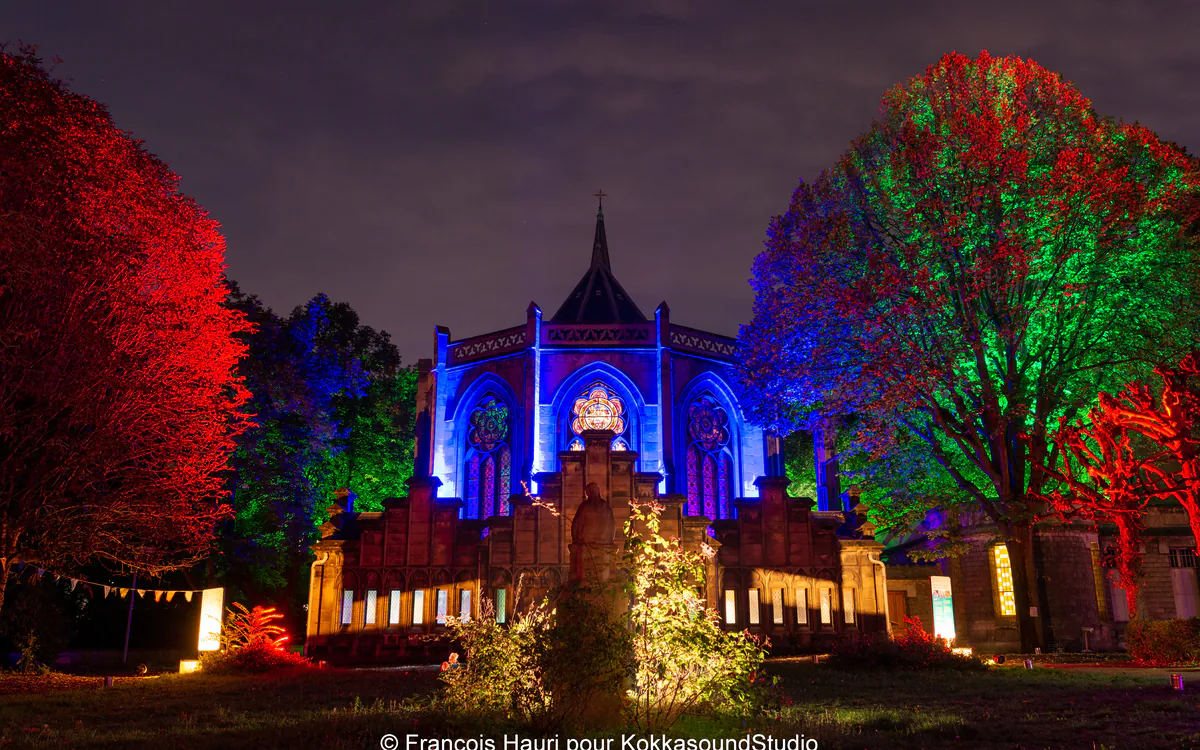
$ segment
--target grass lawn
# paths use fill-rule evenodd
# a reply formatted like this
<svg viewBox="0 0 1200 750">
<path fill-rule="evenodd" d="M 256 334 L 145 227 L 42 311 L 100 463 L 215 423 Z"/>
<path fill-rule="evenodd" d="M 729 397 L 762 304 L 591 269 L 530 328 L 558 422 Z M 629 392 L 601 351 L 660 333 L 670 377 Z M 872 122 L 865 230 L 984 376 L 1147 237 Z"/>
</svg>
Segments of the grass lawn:
<svg viewBox="0 0 1200 750">
<path fill-rule="evenodd" d="M 1116 675 L 1066 673 L 1059 670 L 996 669 L 985 673 L 929 672 L 842 672 L 826 666 L 780 660 L 770 665 L 791 705 L 748 722 L 748 728 L 782 737 L 801 734 L 818 739 L 821 748 L 1061 747 L 1074 748 L 1200 748 L 1200 691 L 1174 693 L 1163 680 L 1148 681 Z M 194 748 L 378 748 L 382 734 L 475 737 L 483 727 L 450 728 L 441 714 L 404 707 L 406 698 L 431 694 L 438 685 L 435 672 L 357 671 L 327 669 L 257 677 L 167 676 L 119 680 L 114 688 L 102 689 L 100 677 L 19 682 L 16 676 L 0 675 L 0 747 L 163 747 L 179 750 Z M 743 729 L 694 717 L 679 725 L 679 732 L 698 737 L 720 737 L 741 733 Z"/>
</svg>

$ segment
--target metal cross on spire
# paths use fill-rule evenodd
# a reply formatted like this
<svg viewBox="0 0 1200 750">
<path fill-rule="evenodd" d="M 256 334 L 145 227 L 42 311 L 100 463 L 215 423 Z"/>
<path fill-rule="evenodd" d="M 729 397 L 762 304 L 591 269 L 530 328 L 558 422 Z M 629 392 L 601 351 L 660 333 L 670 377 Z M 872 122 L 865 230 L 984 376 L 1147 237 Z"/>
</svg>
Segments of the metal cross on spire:
<svg viewBox="0 0 1200 750">
<path fill-rule="evenodd" d="M 599 210 L 602 211 L 602 201 L 603 197 L 607 197 L 607 194 L 603 193 L 602 189 L 599 189 L 597 193 L 594 194 L 595 197 L 598 197 L 599 201 Z"/>
</svg>

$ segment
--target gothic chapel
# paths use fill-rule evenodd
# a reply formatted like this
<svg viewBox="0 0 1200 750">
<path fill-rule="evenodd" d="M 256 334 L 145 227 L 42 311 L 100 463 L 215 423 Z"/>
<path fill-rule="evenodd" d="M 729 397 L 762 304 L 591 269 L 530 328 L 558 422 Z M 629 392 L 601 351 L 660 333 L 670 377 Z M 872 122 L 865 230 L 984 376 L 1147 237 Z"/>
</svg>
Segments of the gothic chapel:
<svg viewBox="0 0 1200 750">
<path fill-rule="evenodd" d="M 618 541 L 633 498 L 655 499 L 665 507 L 662 530 L 696 549 L 705 540 L 718 551 L 707 567 L 706 594 L 727 627 L 768 634 L 776 652 L 820 646 L 831 639 L 887 628 L 885 575 L 876 541 L 838 536 L 846 515 L 840 510 L 816 510 L 812 499 L 788 497 L 778 440 L 746 421 L 733 387 L 735 340 L 674 323 L 664 302 L 648 318 L 613 275 L 602 210 L 597 214 L 590 266 L 552 317 L 531 302 L 521 325 L 455 341 L 446 328 L 436 328 L 436 358 L 419 362 L 416 469 L 406 497 L 386 501 L 383 513 L 357 513 L 345 503 L 333 506 L 315 548 L 308 609 L 306 653 L 333 662 L 411 661 L 430 658 L 448 645 L 427 637 L 444 631 L 446 616 L 492 616 L 503 622 L 567 581 L 571 522 L 589 484 L 595 482 L 615 514 Z"/>
</svg>

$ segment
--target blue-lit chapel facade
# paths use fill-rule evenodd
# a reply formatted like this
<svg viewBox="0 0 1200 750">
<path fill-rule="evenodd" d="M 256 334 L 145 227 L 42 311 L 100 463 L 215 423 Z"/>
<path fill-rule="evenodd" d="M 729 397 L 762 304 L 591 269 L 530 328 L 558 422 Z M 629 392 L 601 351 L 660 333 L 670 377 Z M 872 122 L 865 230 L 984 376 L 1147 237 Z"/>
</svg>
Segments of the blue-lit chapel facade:
<svg viewBox="0 0 1200 750">
<path fill-rule="evenodd" d="M 418 362 L 415 472 L 406 497 L 385 500 L 383 512 L 355 512 L 348 502 L 333 506 L 314 547 L 306 642 L 309 655 L 341 662 L 399 661 L 427 659 L 449 616 L 510 618 L 568 583 L 572 527 L 588 486 L 594 484 L 611 507 L 619 537 L 635 500 L 657 502 L 662 533 L 695 551 L 708 550 L 703 595 L 729 629 L 747 629 L 770 637 L 777 650 L 823 647 L 832 639 L 887 629 L 885 572 L 874 540 L 838 536 L 847 515 L 821 499 L 789 497 L 778 440 L 747 420 L 734 388 L 735 340 L 674 323 L 665 303 L 646 316 L 613 275 L 602 210 L 597 216 L 590 265 L 552 316 L 531 302 L 521 325 L 457 340 L 443 327 L 435 331 L 435 357 Z M 818 494 L 838 496 L 819 480 Z"/>
<path fill-rule="evenodd" d="M 559 452 L 583 449 L 583 432 L 589 429 L 613 429 L 613 451 L 637 453 L 637 471 L 660 474 L 659 492 L 685 496 L 684 513 L 717 519 L 733 517 L 735 498 L 758 497 L 757 478 L 781 472 L 772 462 L 774 440 L 746 420 L 733 388 L 736 345 L 734 339 L 672 323 L 666 302 L 648 316 L 643 314 L 612 273 L 602 211 L 597 218 L 590 267 L 552 317 L 531 302 L 522 325 L 455 341 L 446 328 L 436 330 L 436 359 L 422 364 L 423 394 L 433 402 L 427 429 L 428 454 L 418 458 L 441 483 L 441 494 L 464 498 L 464 517 L 477 518 L 508 512 L 508 495 L 537 490 L 536 475 L 557 470 Z"/>
</svg>

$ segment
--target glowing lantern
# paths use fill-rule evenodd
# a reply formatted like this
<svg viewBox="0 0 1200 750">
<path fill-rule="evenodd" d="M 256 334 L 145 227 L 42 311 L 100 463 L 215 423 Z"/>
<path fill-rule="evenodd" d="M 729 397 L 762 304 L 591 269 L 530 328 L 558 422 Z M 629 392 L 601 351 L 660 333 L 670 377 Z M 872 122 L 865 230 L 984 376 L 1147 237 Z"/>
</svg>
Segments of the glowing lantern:
<svg viewBox="0 0 1200 750">
<path fill-rule="evenodd" d="M 200 670 L 200 662 L 197 660 L 181 660 L 179 664 L 179 674 L 187 674 L 196 672 Z"/>
</svg>

